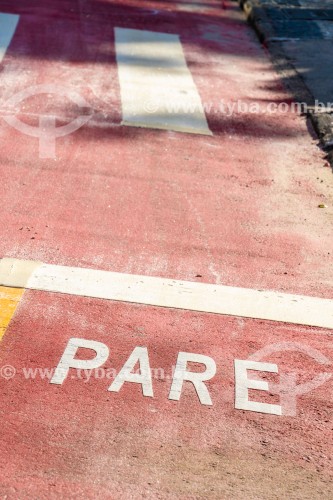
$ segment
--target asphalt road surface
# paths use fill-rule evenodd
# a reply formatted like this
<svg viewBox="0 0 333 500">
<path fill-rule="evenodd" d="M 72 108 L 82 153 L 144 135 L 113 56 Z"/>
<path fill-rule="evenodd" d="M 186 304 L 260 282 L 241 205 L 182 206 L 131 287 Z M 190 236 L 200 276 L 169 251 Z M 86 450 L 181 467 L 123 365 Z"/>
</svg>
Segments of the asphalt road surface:
<svg viewBox="0 0 333 500">
<path fill-rule="evenodd" d="M 303 117 L 298 113 L 236 3 L 211 0 L 187 1 L 89 0 L 26 2 L 1 1 L 0 13 L 0 180 L 0 338 L 1 431 L 0 498 L 7 499 L 174 499 L 312 499 L 332 498 L 333 353 L 332 246 L 333 198 L 332 173 Z"/>
</svg>

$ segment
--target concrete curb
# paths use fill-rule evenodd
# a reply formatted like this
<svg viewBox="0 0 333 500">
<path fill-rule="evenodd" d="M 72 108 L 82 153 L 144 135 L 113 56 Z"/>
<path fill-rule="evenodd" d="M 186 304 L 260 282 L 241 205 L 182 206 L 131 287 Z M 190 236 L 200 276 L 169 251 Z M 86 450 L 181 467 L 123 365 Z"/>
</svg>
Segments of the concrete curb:
<svg viewBox="0 0 333 500">
<path fill-rule="evenodd" d="M 282 45 L 279 40 L 270 18 L 267 14 L 265 8 L 261 6 L 260 1 L 256 2 L 252 0 L 238 0 L 239 5 L 243 10 L 249 23 L 254 29 L 260 41 L 269 52 L 275 68 L 281 76 L 284 83 L 287 88 L 298 102 L 304 102 L 308 105 L 310 109 L 306 114 L 306 116 L 318 136 L 322 148 L 327 154 L 327 158 L 333 170 L 333 113 L 322 112 L 318 113 L 311 111 L 311 107 L 315 106 L 315 98 L 307 87 L 301 76 L 297 71 L 286 55 Z"/>
</svg>

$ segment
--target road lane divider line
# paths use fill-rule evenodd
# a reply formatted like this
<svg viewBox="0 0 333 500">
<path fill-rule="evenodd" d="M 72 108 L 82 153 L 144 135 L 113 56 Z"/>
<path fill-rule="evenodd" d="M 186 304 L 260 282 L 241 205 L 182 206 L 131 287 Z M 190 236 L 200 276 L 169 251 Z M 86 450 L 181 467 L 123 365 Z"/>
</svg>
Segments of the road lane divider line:
<svg viewBox="0 0 333 500">
<path fill-rule="evenodd" d="M 290 294 L 273 291 L 252 289 L 184 281 L 155 277 L 127 274 L 98 270 L 45 264 L 37 262 L 5 258 L 0 260 L 0 285 L 11 287 L 24 287 L 28 289 L 134 303 L 163 307 L 266 320 L 333 329 L 333 300 L 322 298 Z"/>
<path fill-rule="evenodd" d="M 0 341 L 1 341 L 11 320 L 22 297 L 25 290 L 22 288 L 14 288 L 4 287 L 0 286 Z"/>
<path fill-rule="evenodd" d="M 200 97 L 185 58 L 180 40 L 178 35 L 133 29 L 115 28 L 115 46 L 118 69 L 123 117 L 122 124 L 130 126 L 170 130 L 189 133 L 212 135 L 207 123 L 206 117 Z"/>
<path fill-rule="evenodd" d="M 6 53 L 6 52 L 16 30 L 19 19 L 19 15 L 4 13 L 0 13 L 0 63 L 1 63 Z"/>
</svg>

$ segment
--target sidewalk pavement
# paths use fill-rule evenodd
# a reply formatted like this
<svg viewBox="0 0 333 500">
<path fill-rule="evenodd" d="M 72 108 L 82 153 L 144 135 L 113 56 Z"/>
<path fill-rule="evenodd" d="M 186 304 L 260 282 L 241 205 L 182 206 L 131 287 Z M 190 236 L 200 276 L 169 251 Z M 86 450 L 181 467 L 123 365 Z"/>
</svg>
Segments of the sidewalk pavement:
<svg viewBox="0 0 333 500">
<path fill-rule="evenodd" d="M 327 153 L 328 160 L 333 168 L 333 89 L 332 68 L 330 62 L 333 58 L 333 6 L 331 0 L 240 0 L 241 5 L 261 40 L 271 53 L 275 65 L 286 85 L 292 92 L 297 102 L 305 102 L 308 106 L 307 115 L 310 119 L 320 139 L 321 145 Z"/>
</svg>

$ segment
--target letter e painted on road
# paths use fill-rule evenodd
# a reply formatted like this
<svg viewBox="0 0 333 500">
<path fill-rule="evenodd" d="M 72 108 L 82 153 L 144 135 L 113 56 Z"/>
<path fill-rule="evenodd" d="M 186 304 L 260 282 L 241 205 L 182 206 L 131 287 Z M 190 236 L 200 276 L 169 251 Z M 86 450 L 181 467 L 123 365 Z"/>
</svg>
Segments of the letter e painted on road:
<svg viewBox="0 0 333 500">
<path fill-rule="evenodd" d="M 267 382 L 262 380 L 254 380 L 248 379 L 247 370 L 251 370 L 265 372 L 278 373 L 278 368 L 276 364 L 259 362 L 248 360 L 234 360 L 235 372 L 235 408 L 245 410 L 278 415 L 282 415 L 282 409 L 280 405 L 277 405 L 253 401 L 249 401 L 248 389 L 254 389 L 264 391 L 269 391 L 269 386 Z"/>
</svg>

